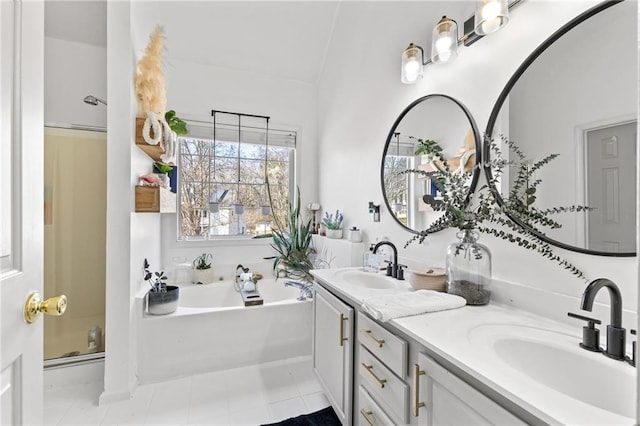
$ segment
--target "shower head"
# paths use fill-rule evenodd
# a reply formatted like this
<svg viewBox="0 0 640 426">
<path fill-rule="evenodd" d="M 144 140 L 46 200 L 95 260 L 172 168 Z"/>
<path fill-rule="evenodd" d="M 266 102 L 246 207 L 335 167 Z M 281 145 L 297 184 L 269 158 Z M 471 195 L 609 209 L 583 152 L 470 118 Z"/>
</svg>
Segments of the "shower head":
<svg viewBox="0 0 640 426">
<path fill-rule="evenodd" d="M 96 97 L 92 95 L 88 95 L 84 98 L 84 102 L 88 104 L 96 106 L 99 103 L 103 103 L 101 104 L 107 105 L 107 102 L 104 100 Z"/>
</svg>

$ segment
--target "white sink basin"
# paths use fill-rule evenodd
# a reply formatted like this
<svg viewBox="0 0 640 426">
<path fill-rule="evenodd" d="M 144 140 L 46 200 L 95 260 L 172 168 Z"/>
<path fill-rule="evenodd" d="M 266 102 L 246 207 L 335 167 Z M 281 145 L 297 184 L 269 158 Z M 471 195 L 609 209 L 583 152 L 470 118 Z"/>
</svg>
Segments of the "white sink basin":
<svg viewBox="0 0 640 426">
<path fill-rule="evenodd" d="M 506 338 L 495 341 L 494 347 L 498 356 L 513 367 L 538 382 L 583 402 L 626 417 L 633 417 L 635 412 L 635 380 L 632 367 L 607 358 L 600 354 L 588 352 L 576 346 L 576 350 L 570 350 L 550 344 L 515 338 Z"/>
<path fill-rule="evenodd" d="M 377 290 L 383 290 L 392 289 L 397 286 L 393 279 L 379 274 L 365 272 L 361 270 L 341 270 L 336 273 L 336 276 L 343 280 L 346 284 L 362 288 Z"/>
<path fill-rule="evenodd" d="M 495 355 L 495 360 L 503 362 L 516 372 L 521 374 L 544 386 L 581 402 L 624 417 L 633 418 L 635 414 L 635 369 L 626 363 L 610 359 L 599 353 L 587 351 L 578 346 L 580 338 L 563 333 L 534 327 L 492 324 L 476 327 L 469 335 L 470 340 L 476 343 L 491 356 Z M 601 343 L 605 344 L 606 337 Z"/>
</svg>

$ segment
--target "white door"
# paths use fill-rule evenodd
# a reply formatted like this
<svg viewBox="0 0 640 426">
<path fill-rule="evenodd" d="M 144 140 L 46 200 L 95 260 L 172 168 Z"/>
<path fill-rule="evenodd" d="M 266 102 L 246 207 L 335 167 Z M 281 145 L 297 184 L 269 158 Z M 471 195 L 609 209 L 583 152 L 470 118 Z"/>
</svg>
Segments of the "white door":
<svg viewBox="0 0 640 426">
<path fill-rule="evenodd" d="M 43 76 L 44 28 L 43 2 L 11 0 L 1 0 L 0 5 L 0 230 L 0 359 L 1 387 L 0 424 L 42 424 L 42 377 L 43 373 L 42 334 L 43 325 L 41 318 L 28 326 L 24 319 L 24 303 L 31 290 L 42 294 L 43 278 Z"/>
<path fill-rule="evenodd" d="M 608 252 L 635 252 L 636 188 L 636 121 L 628 123 L 587 131 L 587 176 L 586 205 L 595 208 L 588 213 L 587 245 L 589 249 Z"/>
</svg>

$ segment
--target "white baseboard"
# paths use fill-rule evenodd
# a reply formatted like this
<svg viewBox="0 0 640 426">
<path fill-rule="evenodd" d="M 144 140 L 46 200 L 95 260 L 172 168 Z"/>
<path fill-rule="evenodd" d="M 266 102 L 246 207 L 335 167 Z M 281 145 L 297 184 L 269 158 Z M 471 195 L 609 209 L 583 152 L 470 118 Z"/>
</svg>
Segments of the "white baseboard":
<svg viewBox="0 0 640 426">
<path fill-rule="evenodd" d="M 104 392 L 100 395 L 98 405 L 101 406 L 118 402 L 126 401 L 131 399 L 133 395 L 133 391 L 111 391 L 107 392 Z"/>
<path fill-rule="evenodd" d="M 62 387 L 94 383 L 100 383 L 104 381 L 104 359 L 100 359 L 71 365 L 65 365 L 48 367 L 44 369 L 44 389 L 58 387 Z"/>
</svg>

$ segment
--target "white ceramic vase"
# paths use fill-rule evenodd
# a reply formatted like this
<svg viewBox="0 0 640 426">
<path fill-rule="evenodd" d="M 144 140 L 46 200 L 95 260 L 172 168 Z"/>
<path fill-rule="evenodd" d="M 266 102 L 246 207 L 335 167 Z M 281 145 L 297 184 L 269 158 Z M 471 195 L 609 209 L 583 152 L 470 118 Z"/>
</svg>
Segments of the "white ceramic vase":
<svg viewBox="0 0 640 426">
<path fill-rule="evenodd" d="M 147 294 L 147 312 L 152 315 L 164 315 L 172 313 L 176 311 L 178 307 L 179 295 L 179 287 L 169 285 L 166 292 L 162 293 L 149 291 Z"/>
<path fill-rule="evenodd" d="M 334 230 L 330 229 L 327 229 L 326 231 L 326 235 L 328 238 L 337 239 L 341 239 L 343 234 L 343 230 L 341 229 Z"/>
<path fill-rule="evenodd" d="M 209 284 L 215 281 L 215 273 L 213 268 L 206 269 L 193 269 L 193 283 L 198 284 Z"/>
</svg>

